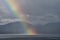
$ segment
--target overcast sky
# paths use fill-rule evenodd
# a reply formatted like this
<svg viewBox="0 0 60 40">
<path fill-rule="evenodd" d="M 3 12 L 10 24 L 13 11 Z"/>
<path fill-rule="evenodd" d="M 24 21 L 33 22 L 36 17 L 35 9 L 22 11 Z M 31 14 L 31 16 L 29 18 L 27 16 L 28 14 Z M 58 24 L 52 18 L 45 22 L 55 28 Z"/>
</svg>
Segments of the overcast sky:
<svg viewBox="0 0 60 40">
<path fill-rule="evenodd" d="M 60 20 L 60 0 L 22 0 L 22 3 L 24 8 L 28 15 L 30 15 L 29 20 L 30 18 L 30 22 L 31 20 L 33 24 L 39 24 L 39 23 L 44 25 L 44 24 L 52 22 L 59 22 Z"/>
<path fill-rule="evenodd" d="M 42 24 L 42 25 L 52 22 L 59 22 L 60 20 L 60 0 L 21 0 L 22 6 L 23 6 L 25 11 L 28 16 L 29 14 L 29 20 L 30 20 L 32 24 Z M 1 9 L 0 11 L 0 19 L 3 18 L 16 18 L 12 15 L 8 14 L 9 13 L 6 11 L 5 9 L 5 11 L 6 13 L 7 12 L 6 14 L 5 12 L 4 14 L 4 11 L 2 11 Z M 0 8 L 4 8 L 3 5 L 0 4 Z M 7 17 L 7 15 L 8 15 L 8 16 Z"/>
</svg>

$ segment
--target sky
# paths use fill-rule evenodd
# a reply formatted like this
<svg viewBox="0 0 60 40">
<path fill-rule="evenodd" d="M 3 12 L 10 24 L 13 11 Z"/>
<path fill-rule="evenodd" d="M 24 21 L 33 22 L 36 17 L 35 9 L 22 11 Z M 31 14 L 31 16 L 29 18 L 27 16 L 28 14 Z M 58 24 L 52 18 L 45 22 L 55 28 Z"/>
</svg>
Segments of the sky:
<svg viewBox="0 0 60 40">
<path fill-rule="evenodd" d="M 59 7 L 60 3 L 60 0 L 22 0 L 22 3 L 24 8 L 28 15 L 31 15 L 29 17 L 30 21 L 34 24 L 40 24 L 44 25 L 48 23 L 55 22 L 59 22 L 60 20 L 60 5 Z"/>
<path fill-rule="evenodd" d="M 23 8 L 26 13 L 28 18 L 29 18 L 29 20 L 33 25 L 38 24 L 44 25 L 48 23 L 56 22 L 60 22 L 60 0 L 21 0 L 21 3 Z M 0 10 L 2 7 L 3 11 L 1 9 L 0 12 L 0 19 L 10 19 L 17 18 L 15 16 L 8 14 L 8 13 L 5 9 L 4 11 L 4 7 L 5 6 L 1 5 L 1 1 L 0 4 Z M 5 14 L 5 12 L 6 12 L 6 13 Z"/>
</svg>

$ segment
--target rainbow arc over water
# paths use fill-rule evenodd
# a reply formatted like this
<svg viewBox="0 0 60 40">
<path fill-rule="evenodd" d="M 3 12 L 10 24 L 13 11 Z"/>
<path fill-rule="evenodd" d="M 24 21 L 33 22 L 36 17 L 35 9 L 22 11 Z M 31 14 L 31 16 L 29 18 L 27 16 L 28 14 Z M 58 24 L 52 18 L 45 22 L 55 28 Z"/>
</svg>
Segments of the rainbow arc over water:
<svg viewBox="0 0 60 40">
<path fill-rule="evenodd" d="M 7 11 L 11 14 L 17 17 L 18 18 L 23 20 L 22 24 L 24 29 L 26 30 L 24 30 L 26 34 L 33 35 L 37 34 L 36 33 L 34 29 L 35 28 L 27 28 L 30 27 L 26 25 L 29 25 L 24 22 L 28 22 L 27 23 L 29 22 L 27 17 L 26 16 L 26 15 L 22 8 L 21 3 L 20 3 L 16 0 L 1 0 L 1 2 Z"/>
</svg>

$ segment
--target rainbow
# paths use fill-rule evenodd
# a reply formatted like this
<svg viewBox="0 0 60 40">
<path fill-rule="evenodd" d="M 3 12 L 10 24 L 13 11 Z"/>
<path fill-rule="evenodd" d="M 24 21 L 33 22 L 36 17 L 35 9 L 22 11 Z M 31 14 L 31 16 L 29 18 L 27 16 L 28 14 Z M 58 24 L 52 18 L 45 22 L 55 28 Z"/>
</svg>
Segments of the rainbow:
<svg viewBox="0 0 60 40">
<path fill-rule="evenodd" d="M 25 22 L 29 23 L 27 22 L 29 22 L 26 16 L 27 15 L 23 13 L 25 13 L 22 9 L 21 3 L 20 3 L 16 0 L 1 0 L 4 6 L 7 10 L 7 11 L 18 18 L 23 20 L 22 24 L 24 29 L 25 33 L 29 35 L 35 35 L 36 34 L 35 30 L 32 29 L 34 28 L 28 28 L 27 24 Z"/>
</svg>

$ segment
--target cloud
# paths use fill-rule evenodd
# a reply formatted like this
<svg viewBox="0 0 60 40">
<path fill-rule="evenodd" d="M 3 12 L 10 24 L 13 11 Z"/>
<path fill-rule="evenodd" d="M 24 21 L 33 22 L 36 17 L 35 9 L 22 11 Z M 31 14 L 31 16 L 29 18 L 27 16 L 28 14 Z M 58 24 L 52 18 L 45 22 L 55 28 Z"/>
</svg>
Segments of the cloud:
<svg viewBox="0 0 60 40">
<path fill-rule="evenodd" d="M 59 12 L 60 8 L 60 0 L 21 0 L 21 5 L 22 3 L 23 9 L 24 9 L 26 13 L 28 18 L 29 18 L 29 21 L 33 24 L 40 24 L 38 23 L 42 24 L 45 24 L 51 22 L 59 22 L 60 18 L 60 10 Z M 9 19 L 18 18 L 16 17 L 7 11 L 3 5 L 2 6 L 0 1 L 0 8 L 4 10 L 2 12 L 0 9 L 0 17 L 1 15 L 0 19 L 8 19 L 11 18 Z M 57 19 L 58 19 L 58 20 L 57 21 Z"/>
<path fill-rule="evenodd" d="M 0 21 L 0 25 L 4 25 L 12 22 L 22 22 L 24 20 L 16 19 L 1 19 Z"/>
<path fill-rule="evenodd" d="M 23 3 L 21 4 L 23 5 L 26 12 L 26 13 L 30 15 L 29 20 L 30 18 L 30 21 L 34 24 L 40 24 L 38 23 L 42 24 L 46 24 L 52 22 L 59 22 L 60 20 L 60 10 L 59 12 L 60 8 L 60 5 L 59 7 L 60 1 L 60 0 L 22 0 Z"/>
</svg>

